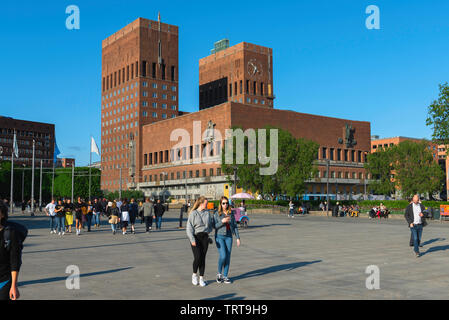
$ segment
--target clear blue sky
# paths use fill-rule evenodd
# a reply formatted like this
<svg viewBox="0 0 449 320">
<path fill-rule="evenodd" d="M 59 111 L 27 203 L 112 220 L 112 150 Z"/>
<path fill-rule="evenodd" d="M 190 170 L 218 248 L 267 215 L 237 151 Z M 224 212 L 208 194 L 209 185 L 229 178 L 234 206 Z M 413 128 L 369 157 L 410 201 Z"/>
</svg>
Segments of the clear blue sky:
<svg viewBox="0 0 449 320">
<path fill-rule="evenodd" d="M 101 41 L 138 17 L 156 20 L 160 10 L 163 22 L 179 26 L 180 110 L 198 111 L 198 60 L 209 54 L 214 42 L 223 38 L 229 38 L 232 45 L 245 41 L 273 48 L 275 108 L 371 122 L 371 133 L 382 137 L 403 136 L 430 138 L 432 130 L 425 125 L 428 105 L 438 97 L 438 84 L 449 81 L 449 1 L 445 0 L 380 0 L 360 1 L 356 0 L 236 1 L 114 1 L 31 1 L 17 2 L 9 1 L 3 2 L 0 14 L 1 61 L 0 92 L 0 114 L 21 119 L 55 123 L 57 142 L 62 156 L 75 157 L 78 165 L 88 164 L 90 135 L 100 144 L 100 127 Z M 80 30 L 67 30 L 65 26 L 67 5 L 76 4 L 80 10 Z M 368 5 L 377 5 L 380 10 L 380 30 L 368 30 L 365 26 L 366 15 L 365 10 Z M 100 159 L 97 155 L 93 155 L 94 162 Z"/>
</svg>

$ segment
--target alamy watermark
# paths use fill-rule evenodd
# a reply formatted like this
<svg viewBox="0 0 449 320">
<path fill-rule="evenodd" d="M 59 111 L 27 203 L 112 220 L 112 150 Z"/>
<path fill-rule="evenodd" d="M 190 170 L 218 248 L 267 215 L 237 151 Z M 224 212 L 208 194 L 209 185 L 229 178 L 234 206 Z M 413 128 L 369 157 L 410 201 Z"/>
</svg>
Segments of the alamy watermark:
<svg viewBox="0 0 449 320">
<path fill-rule="evenodd" d="M 66 288 L 69 290 L 79 290 L 80 288 L 80 271 L 78 266 L 74 265 L 68 265 L 66 269 L 65 273 L 70 274 L 67 278 L 66 281 Z"/>
<path fill-rule="evenodd" d="M 66 9 L 65 13 L 70 15 L 66 18 L 65 26 L 66 25 L 67 30 L 72 30 L 74 29 L 79 30 L 80 28 L 80 11 L 78 6 L 74 5 L 70 5 L 66 7 Z"/>
<path fill-rule="evenodd" d="M 380 288 L 380 270 L 378 266 L 374 265 L 368 265 L 364 273 L 369 274 L 365 282 L 365 285 L 368 290 L 379 290 Z"/>
<path fill-rule="evenodd" d="M 210 151 L 221 147 L 221 143 L 224 142 L 224 146 L 225 156 L 224 163 L 229 165 L 240 164 L 245 164 L 245 136 L 247 139 L 247 164 L 256 164 L 258 159 L 261 166 L 259 170 L 259 175 L 274 175 L 278 169 L 278 129 L 247 129 L 244 131 L 241 129 L 225 129 L 225 140 L 220 130 L 214 128 L 214 124 L 209 121 L 208 127 L 205 131 L 201 132 L 201 121 L 193 121 L 193 140 L 188 130 L 182 128 L 178 128 L 172 131 L 170 135 L 170 141 L 180 141 L 171 148 L 172 160 L 184 160 L 193 159 L 193 155 L 188 154 L 192 151 L 195 155 L 195 160 L 205 158 Z M 217 164 L 222 164 L 221 157 L 220 160 L 215 162 Z M 269 131 L 269 139 L 267 139 L 267 131 Z M 221 150 L 215 153 L 221 154 Z M 236 143 L 234 148 L 234 138 Z"/>
<path fill-rule="evenodd" d="M 366 18 L 365 24 L 367 29 L 372 30 L 372 29 L 379 30 L 380 28 L 380 10 L 378 6 L 374 5 L 369 5 L 366 9 L 365 13 L 370 15 Z"/>
</svg>

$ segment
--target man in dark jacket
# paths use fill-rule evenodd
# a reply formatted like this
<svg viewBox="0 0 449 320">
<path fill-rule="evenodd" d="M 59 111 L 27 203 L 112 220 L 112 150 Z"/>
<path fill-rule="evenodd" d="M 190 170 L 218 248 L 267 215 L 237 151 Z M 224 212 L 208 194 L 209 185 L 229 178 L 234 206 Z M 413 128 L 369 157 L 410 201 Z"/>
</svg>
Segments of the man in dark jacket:
<svg viewBox="0 0 449 320">
<path fill-rule="evenodd" d="M 334 207 L 333 205 L 332 212 L 332 216 L 334 217 L 338 217 L 339 211 L 339 203 L 338 201 Z"/>
<path fill-rule="evenodd" d="M 404 216 L 408 224 L 411 231 L 411 234 L 413 238 L 414 250 L 416 257 L 420 257 L 419 247 L 422 236 L 423 227 L 427 225 L 426 219 L 423 213 L 425 208 L 419 201 L 419 195 L 414 195 L 412 202 L 407 207 L 405 211 L 405 215 Z"/>
<path fill-rule="evenodd" d="M 161 228 L 162 217 L 165 211 L 165 209 L 163 205 L 161 203 L 160 199 L 158 199 L 156 204 L 154 207 L 155 216 L 154 217 L 156 220 L 156 230 L 160 230 Z"/>
</svg>

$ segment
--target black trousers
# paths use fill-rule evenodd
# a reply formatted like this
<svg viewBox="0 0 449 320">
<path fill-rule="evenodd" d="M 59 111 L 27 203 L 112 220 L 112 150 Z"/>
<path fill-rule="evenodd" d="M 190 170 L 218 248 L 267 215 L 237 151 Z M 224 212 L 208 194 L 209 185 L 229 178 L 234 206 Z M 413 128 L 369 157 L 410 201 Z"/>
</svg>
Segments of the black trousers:
<svg viewBox="0 0 449 320">
<path fill-rule="evenodd" d="M 0 301 L 9 300 L 10 300 L 9 294 L 11 286 L 11 279 L 9 279 L 8 283 L 3 286 L 0 290 Z"/>
<path fill-rule="evenodd" d="M 209 238 L 208 234 L 203 232 L 204 233 L 199 233 L 195 235 L 195 238 L 196 246 L 191 246 L 194 258 L 193 265 L 193 273 L 197 273 L 198 269 L 199 269 L 200 276 L 204 276 L 205 268 L 206 256 L 209 244 Z"/>
<path fill-rule="evenodd" d="M 146 216 L 144 217 L 146 226 L 146 231 L 149 231 L 149 228 L 152 227 L 153 220 L 153 216 Z"/>
</svg>

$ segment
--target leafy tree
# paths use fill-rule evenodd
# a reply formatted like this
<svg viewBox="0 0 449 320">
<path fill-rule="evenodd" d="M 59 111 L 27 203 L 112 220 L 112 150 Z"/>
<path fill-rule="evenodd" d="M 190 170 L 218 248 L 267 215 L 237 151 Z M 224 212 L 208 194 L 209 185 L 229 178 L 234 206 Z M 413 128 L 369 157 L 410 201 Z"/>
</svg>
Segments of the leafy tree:
<svg viewBox="0 0 449 320">
<path fill-rule="evenodd" d="M 372 154 L 368 155 L 368 160 L 365 167 L 372 176 L 375 181 L 369 186 L 373 191 L 379 194 L 391 195 L 396 190 L 401 190 L 403 197 L 409 197 L 414 194 L 431 193 L 435 191 L 441 191 L 444 174 L 438 163 L 434 160 L 432 152 L 428 148 L 428 142 L 423 140 L 422 142 L 405 141 L 386 149 L 382 149 Z"/>
<path fill-rule="evenodd" d="M 395 173 L 396 186 L 401 189 L 401 191 L 404 197 L 410 197 L 415 194 L 429 193 L 431 194 L 435 191 L 441 191 L 444 178 L 444 173 L 438 163 L 434 160 L 432 152 L 428 148 L 428 143 L 424 141 L 418 143 L 410 141 L 403 141 L 394 147 L 394 159 L 393 166 Z"/>
<path fill-rule="evenodd" d="M 374 193 L 378 194 L 389 195 L 395 192 L 395 184 L 391 177 L 393 168 L 393 153 L 391 148 L 380 148 L 375 152 L 367 155 L 367 161 L 365 164 L 365 168 L 371 175 L 374 182 L 370 183 L 369 187 Z"/>
<path fill-rule="evenodd" d="M 449 86 L 447 82 L 438 86 L 440 91 L 438 100 L 435 100 L 428 108 L 428 117 L 426 120 L 426 126 L 432 126 L 433 130 L 432 139 L 437 143 L 447 145 L 449 144 Z"/>
<path fill-rule="evenodd" d="M 237 150 L 237 140 L 234 136 L 232 140 L 233 148 L 233 154 L 234 164 L 225 164 L 226 143 L 223 148 L 222 153 L 222 169 L 224 173 L 228 175 L 228 182 L 233 183 L 234 170 L 236 170 L 239 185 L 246 189 L 261 193 L 277 195 L 282 194 L 292 197 L 304 193 L 306 181 L 315 175 L 317 170 L 314 163 L 319 147 L 317 143 L 300 138 L 298 139 L 292 136 L 288 131 L 266 125 L 266 155 L 271 154 L 274 149 L 271 145 L 270 129 L 277 129 L 278 137 L 277 141 L 278 146 L 277 171 L 269 175 L 265 175 L 261 174 L 261 169 L 270 167 L 270 164 L 262 164 L 259 156 L 255 157 L 255 164 L 250 164 L 249 161 L 251 153 L 259 155 L 259 140 L 262 139 L 259 130 L 255 130 L 256 141 L 255 145 L 251 145 L 249 139 L 245 135 L 244 142 L 244 164 L 236 164 Z M 242 129 L 233 126 L 233 130 Z"/>
</svg>

